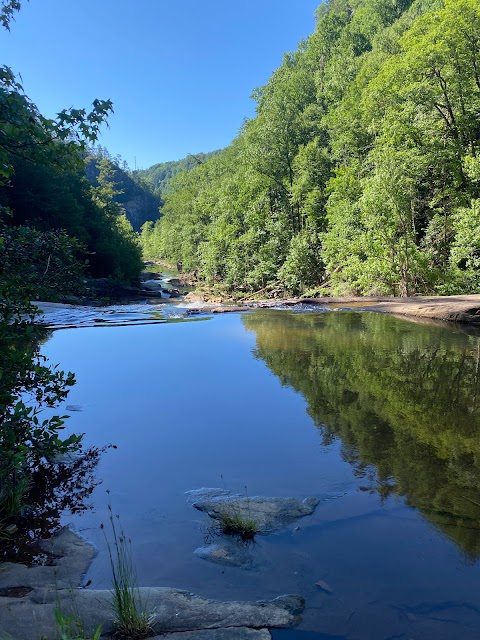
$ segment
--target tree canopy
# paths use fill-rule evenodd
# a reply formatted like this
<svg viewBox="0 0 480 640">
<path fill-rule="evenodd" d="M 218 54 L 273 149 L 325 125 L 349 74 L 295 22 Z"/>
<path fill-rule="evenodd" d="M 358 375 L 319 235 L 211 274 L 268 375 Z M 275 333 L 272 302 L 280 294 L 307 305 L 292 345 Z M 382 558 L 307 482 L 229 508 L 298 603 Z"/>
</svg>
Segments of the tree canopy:
<svg viewBox="0 0 480 640">
<path fill-rule="evenodd" d="M 480 7 L 477 0 L 330 0 L 319 7 L 315 32 L 288 55 L 264 87 L 255 90 L 256 116 L 244 124 L 232 145 L 208 161 L 172 178 L 160 221 L 144 229 L 143 244 L 147 256 L 164 258 L 198 270 L 207 282 L 242 291 L 279 290 L 290 293 L 343 293 L 408 295 L 418 293 L 454 293 L 479 291 L 478 220 L 480 205 L 478 150 L 480 138 Z"/>
</svg>

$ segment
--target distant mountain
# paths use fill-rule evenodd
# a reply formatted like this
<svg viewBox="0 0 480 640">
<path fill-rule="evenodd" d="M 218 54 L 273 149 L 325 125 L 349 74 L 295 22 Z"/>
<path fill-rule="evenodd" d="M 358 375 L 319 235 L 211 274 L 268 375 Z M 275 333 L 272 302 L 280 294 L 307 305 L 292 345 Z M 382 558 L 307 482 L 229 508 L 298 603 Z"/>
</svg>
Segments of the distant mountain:
<svg viewBox="0 0 480 640">
<path fill-rule="evenodd" d="M 150 184 L 135 172 L 128 171 L 128 168 L 121 168 L 116 160 L 107 156 L 111 165 L 113 172 L 113 180 L 115 187 L 119 192 L 114 198 L 125 210 L 127 218 L 135 231 L 139 232 L 143 224 L 148 221 L 154 221 L 158 219 L 160 215 L 159 210 L 161 203 L 160 197 L 154 192 Z M 101 156 L 92 154 L 86 158 L 86 175 L 88 180 L 94 185 L 96 185 L 99 172 L 97 164 L 98 160 Z M 104 158 L 106 154 L 102 154 Z"/>
<path fill-rule="evenodd" d="M 156 195 L 161 198 L 164 193 L 168 190 L 170 182 L 174 176 L 183 171 L 187 171 L 195 167 L 199 164 L 202 164 L 212 157 L 221 153 L 221 149 L 206 153 L 191 154 L 180 160 L 161 163 L 156 164 L 145 170 L 139 170 L 134 173 L 147 182 L 151 187 Z"/>
</svg>

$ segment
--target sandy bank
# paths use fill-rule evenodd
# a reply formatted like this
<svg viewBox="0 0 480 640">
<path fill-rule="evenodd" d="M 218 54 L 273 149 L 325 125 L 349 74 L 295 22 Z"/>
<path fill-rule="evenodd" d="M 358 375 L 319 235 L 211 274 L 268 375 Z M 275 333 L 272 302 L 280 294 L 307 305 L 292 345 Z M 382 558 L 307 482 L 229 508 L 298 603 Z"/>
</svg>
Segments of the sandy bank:
<svg viewBox="0 0 480 640">
<path fill-rule="evenodd" d="M 323 307 L 333 307 L 345 309 L 354 308 L 419 318 L 426 318 L 451 322 L 474 323 L 480 323 L 480 293 L 470 295 L 444 296 L 399 298 L 383 297 L 346 297 L 302 298 L 285 300 L 280 303 L 288 307 L 294 307 L 301 304 L 316 305 Z M 279 305 L 279 301 L 267 300 L 255 303 L 255 308 L 271 308 Z"/>
</svg>

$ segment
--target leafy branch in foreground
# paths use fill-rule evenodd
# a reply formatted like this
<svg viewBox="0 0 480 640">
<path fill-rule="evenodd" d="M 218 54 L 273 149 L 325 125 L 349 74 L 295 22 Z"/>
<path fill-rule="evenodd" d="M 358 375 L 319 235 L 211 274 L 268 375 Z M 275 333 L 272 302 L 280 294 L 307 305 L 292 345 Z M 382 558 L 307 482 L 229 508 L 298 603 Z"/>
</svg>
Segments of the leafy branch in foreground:
<svg viewBox="0 0 480 640">
<path fill-rule="evenodd" d="M 20 0 L 4 0 L 0 7 L 0 23 L 6 30 L 10 31 L 10 23 L 14 18 L 14 14 L 21 9 L 21 4 Z"/>
<path fill-rule="evenodd" d="M 74 375 L 49 366 L 44 356 L 39 353 L 40 330 L 32 325 L 35 308 L 13 286 L 15 282 L 1 279 L 0 284 L 0 368 L 1 376 L 0 399 L 0 521 L 6 522 L 22 512 L 24 496 L 32 480 L 33 474 L 43 462 L 53 458 L 56 454 L 79 448 L 81 436 L 71 434 L 63 439 L 59 436 L 64 428 L 64 416 L 55 415 L 42 420 L 41 410 L 54 408 L 67 397 L 70 388 L 75 382 Z"/>
</svg>

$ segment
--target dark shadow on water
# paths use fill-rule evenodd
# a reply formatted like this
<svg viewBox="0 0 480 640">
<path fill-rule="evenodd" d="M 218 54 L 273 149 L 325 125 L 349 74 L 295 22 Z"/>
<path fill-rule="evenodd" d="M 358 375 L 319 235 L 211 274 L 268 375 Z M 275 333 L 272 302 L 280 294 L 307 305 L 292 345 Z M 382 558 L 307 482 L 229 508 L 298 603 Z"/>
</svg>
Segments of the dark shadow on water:
<svg viewBox="0 0 480 640">
<path fill-rule="evenodd" d="M 48 564 L 50 560 L 49 554 L 40 548 L 39 542 L 49 538 L 60 529 L 61 517 L 70 514 L 77 514 L 93 509 L 93 505 L 88 500 L 93 491 L 102 481 L 95 476 L 95 471 L 101 456 L 109 447 L 91 448 L 82 452 L 76 457 L 63 462 L 44 462 L 33 474 L 30 489 L 24 497 L 25 507 L 21 514 L 9 522 L 17 527 L 15 534 L 5 539 L 0 540 L 0 561 L 30 564 Z"/>
<path fill-rule="evenodd" d="M 334 635 L 320 633 L 293 629 L 280 629 L 276 630 L 271 630 L 272 640 L 348 640 L 346 636 Z"/>
</svg>

